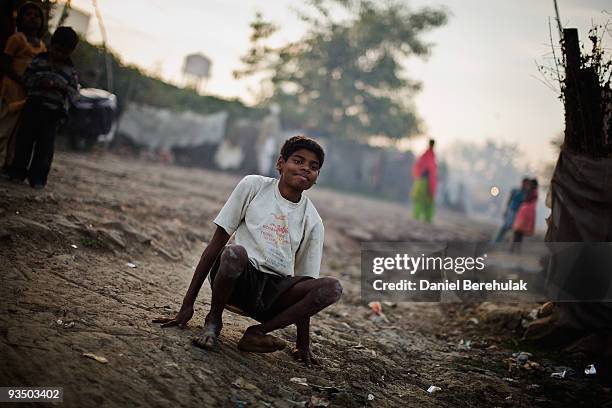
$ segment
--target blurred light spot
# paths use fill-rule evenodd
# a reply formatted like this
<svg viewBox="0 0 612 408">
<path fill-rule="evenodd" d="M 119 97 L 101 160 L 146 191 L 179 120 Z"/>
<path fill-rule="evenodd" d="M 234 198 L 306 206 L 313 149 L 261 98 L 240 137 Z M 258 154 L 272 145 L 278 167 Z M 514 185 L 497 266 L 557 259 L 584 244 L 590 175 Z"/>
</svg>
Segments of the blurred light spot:
<svg viewBox="0 0 612 408">
<path fill-rule="evenodd" d="M 496 186 L 492 186 L 490 190 L 490 192 L 491 196 L 496 197 L 499 195 L 500 191 L 498 187 Z"/>
</svg>

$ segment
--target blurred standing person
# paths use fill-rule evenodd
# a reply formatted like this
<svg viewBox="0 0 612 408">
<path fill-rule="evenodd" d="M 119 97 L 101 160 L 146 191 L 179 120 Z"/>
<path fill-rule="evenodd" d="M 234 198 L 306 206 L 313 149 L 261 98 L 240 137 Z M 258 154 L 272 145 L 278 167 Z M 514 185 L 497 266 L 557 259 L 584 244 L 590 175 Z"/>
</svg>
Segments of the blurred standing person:
<svg viewBox="0 0 612 408">
<path fill-rule="evenodd" d="M 495 239 L 496 244 L 502 242 L 508 231 L 512 230 L 513 224 L 519 209 L 524 199 L 526 194 L 530 187 L 531 182 L 529 178 L 526 177 L 522 179 L 521 187 L 512 189 L 503 215 L 504 221 Z"/>
<path fill-rule="evenodd" d="M 411 194 L 413 207 L 413 218 L 417 220 L 423 220 L 428 223 L 432 223 L 434 212 L 437 181 L 437 165 L 434 150 L 435 140 L 429 139 L 429 147 L 418 159 L 413 167 L 413 172 L 414 182 Z"/>
<path fill-rule="evenodd" d="M 16 20 L 17 32 L 10 36 L 6 44 L 2 58 L 2 69 L 4 76 L 0 93 L 1 102 L 0 107 L 0 166 L 5 169 L 12 159 L 14 144 L 13 138 L 20 112 L 24 105 L 27 96 L 22 77 L 27 67 L 35 56 L 46 51 L 46 47 L 41 39 L 46 27 L 43 10 L 37 4 L 28 2 L 19 8 Z"/>
<path fill-rule="evenodd" d="M 78 77 L 70 56 L 78 44 L 78 36 L 72 28 L 63 26 L 56 29 L 52 36 L 48 53 L 43 53 L 34 58 L 23 75 L 24 84 L 28 90 L 27 99 L 22 111 L 20 123 L 16 133 L 14 158 L 8 169 L 8 177 L 21 182 L 27 178 L 31 187 L 38 189 L 44 188 L 53 159 L 55 138 L 59 123 L 68 117 L 69 107 L 76 102 L 79 94 Z"/>
<path fill-rule="evenodd" d="M 525 194 L 525 197 L 519 209 L 512 227 L 514 234 L 513 242 L 511 248 L 511 252 L 517 251 L 520 252 L 521 243 L 524 237 L 533 235 L 535 229 L 536 209 L 538 194 L 538 183 L 536 179 L 531 179 L 529 182 L 529 186 Z"/>
</svg>

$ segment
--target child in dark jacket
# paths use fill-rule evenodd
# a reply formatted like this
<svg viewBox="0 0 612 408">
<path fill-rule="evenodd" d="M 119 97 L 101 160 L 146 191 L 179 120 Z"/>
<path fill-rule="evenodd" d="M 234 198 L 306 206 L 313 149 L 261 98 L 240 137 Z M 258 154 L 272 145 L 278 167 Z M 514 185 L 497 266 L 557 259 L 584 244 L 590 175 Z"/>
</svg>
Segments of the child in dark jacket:
<svg viewBox="0 0 612 408">
<path fill-rule="evenodd" d="M 54 145 L 58 124 L 67 117 L 69 106 L 77 100 L 79 87 L 77 74 L 70 57 L 78 42 L 78 36 L 71 27 L 59 27 L 53 34 L 48 53 L 43 53 L 34 58 L 23 75 L 23 81 L 28 92 L 28 96 L 19 120 L 19 125 L 16 136 L 14 158 L 8 170 L 8 174 L 11 179 L 22 181 L 28 179 L 30 186 L 39 189 L 46 185 L 54 153 Z"/>
</svg>

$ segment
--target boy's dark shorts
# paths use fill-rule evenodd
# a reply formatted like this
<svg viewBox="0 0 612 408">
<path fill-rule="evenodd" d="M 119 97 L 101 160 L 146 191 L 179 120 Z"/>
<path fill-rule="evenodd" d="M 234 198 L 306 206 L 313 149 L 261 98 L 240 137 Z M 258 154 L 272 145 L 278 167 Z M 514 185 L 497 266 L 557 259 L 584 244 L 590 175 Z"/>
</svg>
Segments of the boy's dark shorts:
<svg viewBox="0 0 612 408">
<path fill-rule="evenodd" d="M 248 316 L 261 322 L 269 320 L 278 312 L 271 309 L 278 298 L 286 291 L 299 282 L 308 279 L 312 279 L 312 277 L 302 276 L 297 277 L 293 276 L 284 277 L 263 272 L 257 269 L 250 260 L 236 282 L 233 290 L 228 301 L 228 305 L 232 306 L 236 306 Z M 220 264 L 220 256 L 218 256 L 210 271 L 209 278 L 211 289 Z"/>
</svg>

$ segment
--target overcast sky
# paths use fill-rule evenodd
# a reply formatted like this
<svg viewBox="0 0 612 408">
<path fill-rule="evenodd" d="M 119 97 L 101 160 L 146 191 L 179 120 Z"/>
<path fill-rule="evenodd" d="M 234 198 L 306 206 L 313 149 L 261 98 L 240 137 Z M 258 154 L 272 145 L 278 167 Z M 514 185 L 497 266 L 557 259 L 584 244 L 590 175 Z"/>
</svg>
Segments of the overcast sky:
<svg viewBox="0 0 612 408">
<path fill-rule="evenodd" d="M 436 44 L 427 61 L 409 61 L 407 75 L 423 82 L 423 90 L 415 100 L 417 109 L 426 124 L 427 136 L 436 138 L 442 151 L 456 140 L 483 141 L 488 138 L 518 143 L 533 165 L 554 160 L 555 154 L 549 146 L 551 139 L 563 131 L 563 109 L 557 95 L 543 84 L 535 62 L 548 63 L 550 48 L 548 21 L 554 16 L 553 0 L 446 0 L 436 1 L 415 0 L 406 2 L 414 9 L 427 5 L 444 6 L 452 14 L 447 25 L 425 35 L 425 39 Z M 305 28 L 293 11 L 304 3 L 298 0 L 177 0 L 170 2 L 163 0 L 98 0 L 107 29 L 110 48 L 120 54 L 124 61 L 136 64 L 172 82 L 180 82 L 184 55 L 196 52 L 206 54 L 213 62 L 211 76 L 206 88 L 207 92 L 224 97 L 237 97 L 249 103 L 258 84 L 252 80 L 235 81 L 230 73 L 241 66 L 239 59 L 248 49 L 249 25 L 257 11 L 282 28 L 273 40 L 276 44 L 300 38 Z M 563 26 L 578 28 L 582 40 L 593 23 L 604 23 L 611 17 L 612 7 L 605 0 L 558 0 Z M 73 0 L 72 5 L 92 14 L 88 38 L 98 43 L 101 37 L 90 0 Z M 417 140 L 412 146 L 419 151 L 424 144 Z"/>
</svg>

